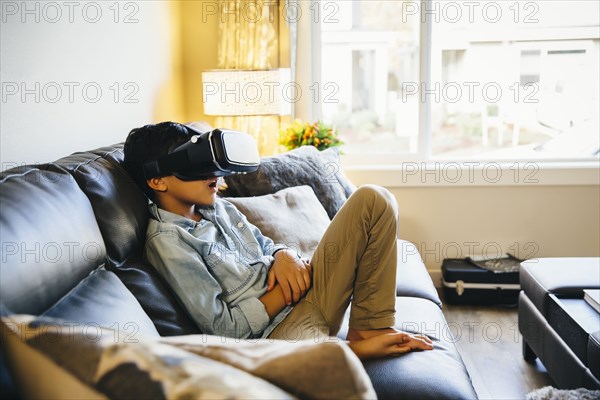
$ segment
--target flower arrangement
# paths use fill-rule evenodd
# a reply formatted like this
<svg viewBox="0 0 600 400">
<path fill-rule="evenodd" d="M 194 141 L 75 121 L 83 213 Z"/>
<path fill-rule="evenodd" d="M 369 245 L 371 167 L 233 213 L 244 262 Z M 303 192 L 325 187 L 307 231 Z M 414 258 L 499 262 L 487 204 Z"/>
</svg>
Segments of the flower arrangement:
<svg viewBox="0 0 600 400">
<path fill-rule="evenodd" d="M 319 151 L 330 147 L 339 146 L 344 143 L 339 139 L 337 130 L 330 125 L 321 121 L 317 121 L 313 123 L 304 122 L 296 118 L 290 127 L 280 130 L 280 144 L 290 150 L 307 145 L 316 147 Z"/>
</svg>

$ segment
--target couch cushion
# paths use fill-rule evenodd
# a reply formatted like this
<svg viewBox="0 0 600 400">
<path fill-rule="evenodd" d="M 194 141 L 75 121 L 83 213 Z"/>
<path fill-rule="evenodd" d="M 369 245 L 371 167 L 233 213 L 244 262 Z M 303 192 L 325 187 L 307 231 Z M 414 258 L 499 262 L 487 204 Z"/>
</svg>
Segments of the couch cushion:
<svg viewBox="0 0 600 400">
<path fill-rule="evenodd" d="M 396 280 L 396 292 L 397 296 L 423 298 L 431 301 L 440 307 L 443 306 L 436 289 L 416 247 L 413 243 L 403 240 L 398 240 L 398 264 Z"/>
<path fill-rule="evenodd" d="M 544 258 L 528 260 L 521 263 L 520 278 L 521 287 L 540 312 L 546 314 L 549 302 L 548 294 L 564 295 L 574 297 L 583 297 L 583 289 L 600 289 L 600 275 L 598 271 L 600 267 L 600 258 L 590 257 L 568 258 Z"/>
<path fill-rule="evenodd" d="M 247 218 L 249 222 L 258 227 L 262 233 L 277 243 L 285 244 L 300 253 L 304 258 L 311 258 L 330 222 L 326 212 L 316 196 L 310 186 L 299 186 L 281 190 L 274 194 L 253 197 L 225 198 L 236 206 Z"/>
<path fill-rule="evenodd" d="M 131 255 L 140 253 L 144 242 L 148 219 L 147 200 L 141 191 L 131 179 L 129 175 L 121 165 L 123 158 L 122 144 L 119 144 L 86 152 L 76 153 L 58 160 L 54 163 L 71 173 L 82 190 L 88 197 L 91 203 L 106 245 L 108 256 L 117 262 L 121 262 Z"/>
<path fill-rule="evenodd" d="M 228 188 L 222 193 L 226 197 L 244 197 L 265 195 L 274 193 L 282 189 L 295 186 L 309 185 L 313 190 L 326 211 L 331 220 L 346 200 L 346 196 L 335 175 L 336 169 L 325 165 L 318 150 L 312 146 L 303 146 L 287 153 L 262 158 L 260 166 L 256 172 L 243 175 L 232 175 L 224 178 Z"/>
<path fill-rule="evenodd" d="M 131 257 L 119 265 L 109 263 L 107 268 L 115 273 L 136 298 L 145 312 L 150 318 L 161 336 L 170 336 L 202 333 L 191 319 L 161 277 L 154 268 L 137 257 Z"/>
<path fill-rule="evenodd" d="M 173 337 L 161 340 L 162 343 L 167 343 L 196 354 L 219 361 L 243 370 L 274 384 L 300 399 L 320 398 L 325 399 L 367 399 L 376 398 L 368 376 L 362 367 L 361 362 L 344 342 L 331 338 L 324 342 L 310 340 L 288 341 L 267 339 L 255 340 L 241 340 L 234 338 L 225 339 L 221 337 L 195 335 L 197 336 Z M 321 379 L 326 375 L 328 379 Z"/>
<path fill-rule="evenodd" d="M 453 336 L 453 331 L 448 325 L 440 308 L 433 302 L 425 299 L 409 297 L 397 297 L 396 302 L 396 328 L 408 332 L 425 334 L 434 341 L 434 349 L 430 351 L 412 352 L 400 356 L 366 361 L 363 364 L 372 382 L 379 399 L 476 399 L 477 396 L 463 361 L 454 344 L 456 340 Z M 346 338 L 349 315 L 347 311 L 342 329 L 337 337 Z"/>
<path fill-rule="evenodd" d="M 129 340 L 137 340 L 140 334 L 152 336 L 159 336 L 157 330 L 136 299 L 120 280 L 110 271 L 100 268 L 81 281 L 78 285 L 42 315 L 48 317 L 76 322 L 92 328 L 101 326 L 108 327 L 123 331 Z"/>
<path fill-rule="evenodd" d="M 0 175 L 0 235 L 2 242 L 2 260 L 0 272 L 0 288 L 4 305 L 14 313 L 40 314 L 61 298 L 81 280 L 105 261 L 106 249 L 90 203 L 71 176 L 62 169 L 52 166 L 38 166 L 5 171 Z"/>
</svg>

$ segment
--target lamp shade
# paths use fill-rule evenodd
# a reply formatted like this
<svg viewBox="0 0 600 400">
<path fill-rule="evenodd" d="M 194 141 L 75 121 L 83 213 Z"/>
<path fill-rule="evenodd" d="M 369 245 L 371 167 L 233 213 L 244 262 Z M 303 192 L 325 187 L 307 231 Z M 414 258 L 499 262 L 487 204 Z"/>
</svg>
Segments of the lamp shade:
<svg viewBox="0 0 600 400">
<path fill-rule="evenodd" d="M 296 89 L 291 82 L 291 76 L 290 69 L 277 69 L 273 70 L 211 70 L 202 72 L 204 115 L 232 116 L 287 115 L 291 113 L 292 91 Z"/>
</svg>

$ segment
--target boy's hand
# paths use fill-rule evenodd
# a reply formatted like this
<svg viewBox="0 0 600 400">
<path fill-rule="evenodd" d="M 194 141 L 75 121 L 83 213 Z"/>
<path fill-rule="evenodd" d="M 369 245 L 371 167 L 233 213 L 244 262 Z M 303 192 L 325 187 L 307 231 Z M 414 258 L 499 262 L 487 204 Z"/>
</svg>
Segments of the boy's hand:
<svg viewBox="0 0 600 400">
<path fill-rule="evenodd" d="M 268 274 L 268 291 L 272 290 L 276 282 L 280 285 L 287 305 L 298 302 L 310 287 L 311 283 L 311 266 L 303 260 L 298 258 L 294 252 L 285 249 L 278 251 L 275 255 L 275 260 Z"/>
</svg>

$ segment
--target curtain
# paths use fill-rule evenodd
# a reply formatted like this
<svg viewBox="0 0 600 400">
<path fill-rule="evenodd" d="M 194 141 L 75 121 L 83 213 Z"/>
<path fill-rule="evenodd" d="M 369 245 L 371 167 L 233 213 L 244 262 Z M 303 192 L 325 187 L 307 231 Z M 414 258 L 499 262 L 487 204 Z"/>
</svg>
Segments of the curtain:
<svg viewBox="0 0 600 400">
<path fill-rule="evenodd" d="M 218 69 L 239 69 L 266 70 L 280 67 L 280 36 L 286 32 L 280 32 L 280 17 L 280 0 L 221 0 L 221 14 L 218 27 Z M 237 117 L 218 117 L 215 122 L 216 126 L 243 131 L 252 134 L 257 141 L 260 155 L 268 155 L 277 153 L 279 149 L 278 137 L 279 139 L 280 120 L 279 116 L 241 116 Z"/>
</svg>

